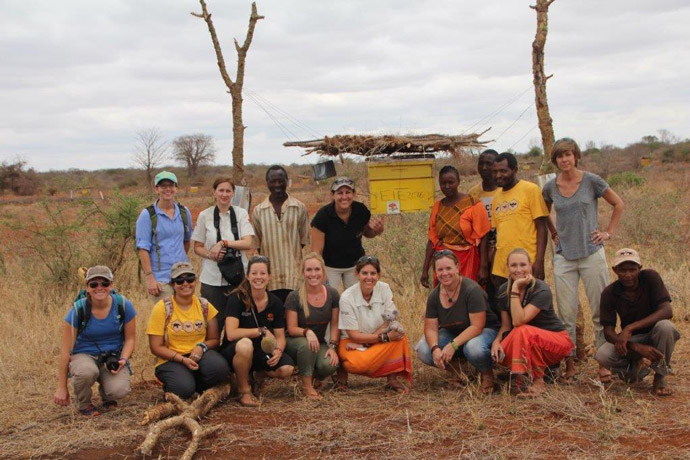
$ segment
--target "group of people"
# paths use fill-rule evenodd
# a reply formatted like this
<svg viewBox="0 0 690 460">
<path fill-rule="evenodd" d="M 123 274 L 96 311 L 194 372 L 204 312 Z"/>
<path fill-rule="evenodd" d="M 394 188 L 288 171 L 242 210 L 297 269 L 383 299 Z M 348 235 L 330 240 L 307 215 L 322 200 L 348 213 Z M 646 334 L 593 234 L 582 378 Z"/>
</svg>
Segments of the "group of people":
<svg viewBox="0 0 690 460">
<path fill-rule="evenodd" d="M 253 209 L 251 222 L 245 209 L 231 204 L 235 189 L 231 178 L 219 177 L 213 184 L 214 205 L 200 213 L 194 228 L 189 209 L 176 201 L 177 177 L 164 170 L 155 177 L 156 202 L 142 211 L 136 225 L 136 242 L 148 293 L 155 303 L 146 328 L 150 350 L 156 357 L 155 375 L 166 390 L 186 399 L 235 375 L 241 405 L 254 407 L 266 378 L 290 378 L 297 369 L 306 398 L 321 399 L 320 389 L 330 375 L 336 388 L 347 389 L 349 373 L 387 379 L 386 387 L 403 394 L 411 390 L 412 354 L 390 286 L 380 279 L 382 265 L 377 257 L 365 254 L 361 239 L 381 236 L 385 223 L 356 198 L 356 184 L 347 177 L 336 178 L 331 187 L 332 201 L 317 211 L 310 224 L 306 206 L 287 192 L 288 172 L 281 166 L 270 166 L 266 172 L 267 198 Z M 414 348 L 421 362 L 448 372 L 452 385 L 460 384 L 463 360 L 481 375 L 481 392 L 495 392 L 494 369 L 500 364 L 517 376 L 519 396 L 532 397 L 545 392 L 544 374 L 565 359 L 564 383 L 573 381 L 579 279 L 583 280 L 592 313 L 601 382 L 610 382 L 612 370 L 632 382 L 654 370 L 654 395 L 672 394 L 665 380 L 678 333 L 673 325 L 670 298 L 658 273 L 643 269 L 638 253 L 630 248 L 617 251 L 613 265 L 619 280 L 610 285 L 603 243 L 614 235 L 624 203 L 602 178 L 578 168 L 581 153 L 575 142 L 565 137 L 555 144 L 551 158 L 560 173 L 540 190 L 534 183 L 518 179 L 517 159 L 511 154 L 486 150 L 479 156 L 478 171 L 483 181 L 466 194 L 459 191 L 460 176 L 456 168 L 447 165 L 440 170 L 439 183 L 443 196 L 432 209 L 420 283 L 433 288 L 428 295 L 423 335 Z M 118 399 L 129 393 L 129 359 L 134 349 L 135 313 L 130 302 L 113 289 L 113 273 L 106 267 L 94 266 L 85 273 L 86 287 L 65 318 L 55 403 L 69 404 L 68 373 L 72 376 L 79 412 L 90 416 L 115 407 Z M 551 289 L 543 280 L 548 233 L 556 246 L 553 261 L 558 312 L 554 307 Z M 605 232 L 599 229 L 597 199 L 603 198 L 614 208 Z M 186 257 L 192 240 L 195 254 L 202 258 L 200 275 Z M 96 409 L 91 400 L 91 386 L 98 380 L 103 405 Z M 621 332 L 616 332 L 616 317 L 621 319 Z M 555 208 L 555 225 L 548 215 Z M 258 254 L 251 256 L 256 239 Z"/>
</svg>

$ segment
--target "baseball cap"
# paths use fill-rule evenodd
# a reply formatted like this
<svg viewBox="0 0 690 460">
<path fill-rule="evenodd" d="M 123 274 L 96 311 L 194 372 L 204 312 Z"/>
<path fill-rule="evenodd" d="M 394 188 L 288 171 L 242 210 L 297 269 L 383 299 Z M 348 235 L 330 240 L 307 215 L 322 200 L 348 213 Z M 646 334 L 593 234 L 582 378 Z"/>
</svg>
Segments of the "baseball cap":
<svg viewBox="0 0 690 460">
<path fill-rule="evenodd" d="M 156 175 L 154 181 L 154 185 L 156 186 L 163 180 L 168 180 L 172 181 L 175 185 L 178 185 L 178 181 L 176 176 L 174 173 L 167 171 L 162 171 Z"/>
<path fill-rule="evenodd" d="M 176 262 L 171 269 L 171 279 L 174 279 L 184 274 L 188 273 L 196 275 L 196 272 L 193 266 L 188 262 Z"/>
<path fill-rule="evenodd" d="M 86 273 L 85 279 L 86 283 L 95 278 L 103 278 L 107 280 L 112 282 L 114 278 L 113 274 L 109 267 L 101 265 L 97 265 L 89 268 Z"/>
<path fill-rule="evenodd" d="M 635 250 L 630 248 L 624 248 L 618 250 L 615 254 L 613 264 L 614 268 L 621 264 L 625 262 L 633 262 L 641 266 L 642 265 L 640 259 L 639 253 Z"/>
<path fill-rule="evenodd" d="M 353 180 L 347 177 L 338 177 L 333 183 L 331 187 L 331 192 L 334 192 L 344 186 L 348 187 L 355 191 L 355 184 Z"/>
</svg>

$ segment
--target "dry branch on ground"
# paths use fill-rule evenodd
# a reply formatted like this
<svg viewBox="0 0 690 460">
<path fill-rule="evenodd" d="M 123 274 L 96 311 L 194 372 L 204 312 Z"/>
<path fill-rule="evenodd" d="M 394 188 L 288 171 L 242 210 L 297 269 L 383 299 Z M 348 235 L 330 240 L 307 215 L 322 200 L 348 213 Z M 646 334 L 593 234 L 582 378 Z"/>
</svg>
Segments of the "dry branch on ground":
<svg viewBox="0 0 690 460">
<path fill-rule="evenodd" d="M 452 136 L 436 134 L 405 136 L 386 135 L 382 136 L 362 135 L 338 135 L 317 140 L 285 142 L 284 146 L 289 147 L 294 146 L 306 149 L 305 155 L 315 153 L 324 156 L 337 156 L 345 154 L 351 154 L 364 156 L 389 155 L 400 153 L 426 153 L 447 152 L 454 156 L 458 156 L 473 148 L 485 147 L 489 141 L 482 141 L 478 138 L 486 133 L 488 129 L 480 133 Z"/>
<path fill-rule="evenodd" d="M 230 394 L 231 387 L 229 383 L 206 390 L 199 398 L 192 403 L 186 403 L 177 396 L 171 393 L 166 393 L 167 402 L 145 411 L 142 424 L 158 420 L 150 429 L 146 438 L 139 448 L 140 452 L 145 455 L 151 455 L 153 449 L 161 435 L 164 431 L 177 427 L 184 426 L 192 435 L 192 440 L 180 459 L 191 460 L 198 449 L 202 439 L 215 431 L 216 427 L 202 428 L 197 420 L 203 416 L 216 404 Z M 163 418 L 174 414 L 179 414 L 169 418 Z"/>
</svg>

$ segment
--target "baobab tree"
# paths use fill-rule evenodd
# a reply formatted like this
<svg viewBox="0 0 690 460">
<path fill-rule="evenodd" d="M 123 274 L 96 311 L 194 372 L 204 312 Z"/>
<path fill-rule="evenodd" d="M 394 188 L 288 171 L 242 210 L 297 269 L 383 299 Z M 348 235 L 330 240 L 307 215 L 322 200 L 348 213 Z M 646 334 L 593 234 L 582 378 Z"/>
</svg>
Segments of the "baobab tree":
<svg viewBox="0 0 690 460">
<path fill-rule="evenodd" d="M 204 0 L 199 0 L 202 8 L 202 13 L 191 13 L 193 16 L 204 19 L 208 27 L 217 59 L 218 69 L 232 99 L 233 135 L 233 148 L 232 152 L 233 168 L 233 178 L 236 183 L 244 183 L 243 177 L 244 171 L 243 153 L 244 133 L 245 128 L 242 118 L 242 90 L 244 82 L 245 64 L 247 53 L 252 41 L 255 28 L 257 21 L 265 17 L 258 15 L 255 1 L 253 3 L 246 37 L 242 47 L 235 38 L 234 43 L 238 55 L 235 79 L 234 82 L 227 71 L 222 51 L 211 16 Z"/>
</svg>

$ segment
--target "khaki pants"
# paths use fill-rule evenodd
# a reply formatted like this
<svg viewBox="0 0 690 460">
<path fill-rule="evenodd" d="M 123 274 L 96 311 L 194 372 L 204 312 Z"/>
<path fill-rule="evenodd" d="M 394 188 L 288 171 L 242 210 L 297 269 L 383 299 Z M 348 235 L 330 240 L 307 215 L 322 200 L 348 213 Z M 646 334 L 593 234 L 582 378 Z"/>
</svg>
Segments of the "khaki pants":
<svg viewBox="0 0 690 460">
<path fill-rule="evenodd" d="M 130 380 L 130 375 L 128 369 L 124 366 L 118 373 L 113 374 L 103 366 L 97 364 L 97 357 L 81 353 L 79 354 L 71 355 L 69 367 L 78 409 L 83 409 L 89 406 L 92 402 L 92 387 L 94 383 L 98 382 L 100 395 L 103 402 L 119 400 L 125 396 L 131 391 Z"/>
<path fill-rule="evenodd" d="M 149 297 L 153 302 L 155 304 L 162 299 L 168 297 L 172 297 L 174 294 L 174 290 L 170 284 L 166 283 L 162 283 L 158 282 L 159 286 L 160 286 L 161 290 L 160 294 L 158 296 L 154 296 L 149 294 Z"/>
<path fill-rule="evenodd" d="M 650 332 L 642 334 L 635 334 L 630 338 L 630 342 L 639 343 L 652 346 L 658 350 L 664 355 L 664 359 L 657 361 L 650 366 L 655 372 L 661 375 L 668 375 L 671 371 L 670 363 L 676 340 L 680 339 L 680 334 L 670 320 L 661 320 L 655 324 Z M 617 353 L 614 344 L 607 342 L 599 348 L 594 357 L 602 366 L 613 371 L 627 373 L 632 369 L 632 364 L 633 358 L 629 356 L 622 356 Z M 635 378 L 638 376 L 631 376 Z"/>
<path fill-rule="evenodd" d="M 357 283 L 357 278 L 354 266 L 349 268 L 338 268 L 326 267 L 326 274 L 329 285 L 338 291 L 341 284 L 343 285 L 343 291 L 348 288 Z"/>
<path fill-rule="evenodd" d="M 558 315 L 564 323 L 566 329 L 573 343 L 576 344 L 576 328 L 579 300 L 579 282 L 582 280 L 590 307 L 595 336 L 595 346 L 599 349 L 606 341 L 603 334 L 603 328 L 600 323 L 600 303 L 601 293 L 608 284 L 608 269 L 604 247 L 587 257 L 574 260 L 566 260 L 562 255 L 556 254 L 553 260 L 555 289 L 558 308 Z M 574 347 L 570 355 L 575 356 L 576 351 Z"/>
</svg>

